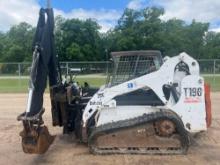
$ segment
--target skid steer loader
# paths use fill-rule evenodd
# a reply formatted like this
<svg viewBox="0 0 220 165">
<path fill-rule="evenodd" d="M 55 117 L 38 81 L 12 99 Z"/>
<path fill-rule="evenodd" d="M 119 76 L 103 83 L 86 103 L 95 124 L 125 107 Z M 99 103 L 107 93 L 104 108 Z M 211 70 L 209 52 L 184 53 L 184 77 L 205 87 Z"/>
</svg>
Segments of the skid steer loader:
<svg viewBox="0 0 220 165">
<path fill-rule="evenodd" d="M 159 51 L 138 51 L 116 52 L 112 52 L 113 68 L 107 79 L 107 83 L 98 89 L 90 87 L 86 81 L 84 86 L 80 86 L 73 80 L 67 81 L 63 81 L 59 65 L 54 47 L 54 38 L 53 34 L 54 24 L 53 9 L 49 8 L 41 9 L 37 28 L 33 44 L 33 60 L 31 70 L 28 101 L 26 111 L 18 117 L 18 120 L 23 122 L 24 130 L 19 134 L 22 138 L 22 146 L 25 153 L 42 154 L 46 152 L 53 141 L 55 137 L 50 134 L 43 121 L 43 94 L 46 87 L 47 77 L 49 77 L 49 82 L 51 103 L 51 107 L 53 126 L 58 126 L 63 127 L 63 134 L 71 134 L 74 132 L 77 138 L 82 142 L 87 143 L 92 153 L 99 154 L 185 154 L 190 144 L 190 135 L 204 131 L 211 125 L 211 111 L 210 90 L 209 85 L 205 84 L 204 78 L 200 76 L 200 71 L 198 62 L 194 59 L 184 52 L 174 57 L 165 57 L 164 59 Z"/>
</svg>

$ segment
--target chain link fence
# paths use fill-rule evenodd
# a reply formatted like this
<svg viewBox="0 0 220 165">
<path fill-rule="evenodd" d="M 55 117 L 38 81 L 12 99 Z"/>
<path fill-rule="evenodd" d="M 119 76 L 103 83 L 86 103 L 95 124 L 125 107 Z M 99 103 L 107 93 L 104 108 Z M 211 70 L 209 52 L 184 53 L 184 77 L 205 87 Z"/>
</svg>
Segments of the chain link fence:
<svg viewBox="0 0 220 165">
<path fill-rule="evenodd" d="M 61 62 L 60 65 L 62 75 L 68 75 L 72 73 L 76 73 L 77 72 L 83 75 L 90 74 L 105 74 L 108 72 L 107 69 L 109 62 L 101 61 L 99 62 Z M 0 78 L 9 77 L 14 77 L 12 78 L 21 77 L 25 77 L 29 76 L 31 68 L 31 63 L 0 63 Z"/>
<path fill-rule="evenodd" d="M 77 80 L 82 81 L 91 81 L 94 86 L 99 86 L 105 82 L 106 76 L 109 71 L 111 67 L 111 63 L 104 61 L 96 61 L 94 62 L 61 62 L 60 65 L 61 71 L 63 76 L 72 74 L 73 75 L 77 75 Z M 0 92 L 27 91 L 29 75 L 31 67 L 31 63 L 0 63 Z M 201 74 L 206 78 L 206 82 L 210 83 L 213 91 L 220 91 L 220 59 L 206 60 L 208 59 L 202 59 L 198 60 L 200 67 Z"/>
</svg>

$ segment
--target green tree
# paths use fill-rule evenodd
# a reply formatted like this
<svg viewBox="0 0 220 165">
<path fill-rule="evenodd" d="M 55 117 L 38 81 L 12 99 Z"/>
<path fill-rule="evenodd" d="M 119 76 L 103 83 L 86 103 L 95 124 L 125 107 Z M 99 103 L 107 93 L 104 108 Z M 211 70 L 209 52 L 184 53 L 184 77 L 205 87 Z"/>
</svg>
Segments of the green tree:
<svg viewBox="0 0 220 165">
<path fill-rule="evenodd" d="M 1 57 L 1 61 L 11 62 L 15 62 L 30 61 L 32 57 L 32 43 L 34 32 L 34 30 L 32 26 L 26 23 L 21 23 L 18 25 L 12 26 L 8 32 L 4 34 L 0 35 L 0 45 L 4 45 L 0 48 Z"/>
<path fill-rule="evenodd" d="M 209 32 L 205 35 L 203 51 L 203 57 L 201 58 L 209 58 L 216 59 L 220 59 L 220 43 L 219 45 L 220 41 L 220 33 L 210 32 Z"/>
<path fill-rule="evenodd" d="M 83 55 L 81 52 L 80 47 L 77 43 L 73 43 L 67 48 L 66 53 L 67 51 L 67 56 L 68 60 L 73 60 L 77 61 L 84 60 L 84 56 Z"/>
<path fill-rule="evenodd" d="M 59 16 L 56 20 L 56 39 L 57 51 L 62 61 L 68 60 L 71 56 L 71 60 L 100 60 L 103 51 L 102 46 L 101 35 L 99 32 L 100 27 L 99 26 L 96 22 L 90 19 L 84 21 L 76 19 L 68 19 L 66 20 Z M 76 51 L 79 53 L 78 57 L 77 58 Z"/>
</svg>

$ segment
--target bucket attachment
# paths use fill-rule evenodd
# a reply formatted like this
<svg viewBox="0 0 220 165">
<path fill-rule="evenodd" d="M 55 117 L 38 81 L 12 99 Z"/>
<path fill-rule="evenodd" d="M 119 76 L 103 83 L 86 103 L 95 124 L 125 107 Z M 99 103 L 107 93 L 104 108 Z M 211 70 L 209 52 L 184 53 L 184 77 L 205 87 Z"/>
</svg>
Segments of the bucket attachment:
<svg viewBox="0 0 220 165">
<path fill-rule="evenodd" d="M 55 138 L 55 136 L 50 135 L 50 134 L 47 127 L 45 126 L 41 127 L 40 127 L 36 130 L 31 130 L 27 132 L 25 129 L 20 133 L 20 135 L 22 138 L 22 146 L 24 153 L 33 154 L 44 154 L 48 149 L 53 142 Z"/>
<path fill-rule="evenodd" d="M 53 142 L 55 138 L 55 136 L 52 136 L 49 132 L 47 127 L 43 124 L 42 115 L 44 111 L 43 109 L 40 113 L 32 117 L 27 117 L 27 115 L 23 114 L 18 117 L 18 120 L 23 121 L 23 125 L 24 127 L 23 131 L 20 132 L 20 136 L 22 137 L 22 146 L 24 153 L 31 154 L 43 154 L 48 150 L 50 146 Z"/>
</svg>

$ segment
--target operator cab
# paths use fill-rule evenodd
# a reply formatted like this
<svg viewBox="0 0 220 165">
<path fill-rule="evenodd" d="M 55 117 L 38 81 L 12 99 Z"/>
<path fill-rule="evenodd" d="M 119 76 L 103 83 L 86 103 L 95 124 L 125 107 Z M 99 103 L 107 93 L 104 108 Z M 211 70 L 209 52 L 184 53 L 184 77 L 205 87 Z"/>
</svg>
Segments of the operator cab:
<svg viewBox="0 0 220 165">
<path fill-rule="evenodd" d="M 111 53 L 111 54 L 113 61 L 113 69 L 108 78 L 108 86 L 114 86 L 138 77 L 140 77 L 144 75 L 158 70 L 161 66 L 163 62 L 161 52 L 159 51 L 126 51 L 124 52 L 115 52 Z"/>
</svg>

